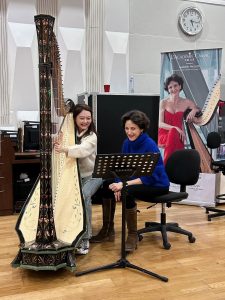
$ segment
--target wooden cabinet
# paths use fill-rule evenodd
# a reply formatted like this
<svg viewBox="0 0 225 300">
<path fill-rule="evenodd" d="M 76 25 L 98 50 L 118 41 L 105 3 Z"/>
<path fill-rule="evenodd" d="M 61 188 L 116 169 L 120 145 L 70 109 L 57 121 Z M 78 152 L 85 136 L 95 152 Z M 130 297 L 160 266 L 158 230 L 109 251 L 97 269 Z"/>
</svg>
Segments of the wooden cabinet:
<svg viewBox="0 0 225 300">
<path fill-rule="evenodd" d="M 39 173 L 40 167 L 40 161 L 38 153 L 16 153 L 16 145 L 11 141 L 9 137 L 1 137 L 0 152 L 0 215 L 8 215 L 12 214 L 17 211 L 21 208 L 26 196 L 29 192 Z M 29 179 L 31 179 L 27 182 L 22 182 L 20 179 L 20 173 L 28 173 Z M 20 196 L 23 192 L 23 197 Z M 23 191 L 20 194 L 19 191 Z"/>
<path fill-rule="evenodd" d="M 13 213 L 13 191 L 12 172 L 12 162 L 14 159 L 14 151 L 13 144 L 10 139 L 11 138 L 6 137 L 2 137 L 4 138 L 1 138 L 0 161 L 0 215 L 8 215 Z"/>
</svg>

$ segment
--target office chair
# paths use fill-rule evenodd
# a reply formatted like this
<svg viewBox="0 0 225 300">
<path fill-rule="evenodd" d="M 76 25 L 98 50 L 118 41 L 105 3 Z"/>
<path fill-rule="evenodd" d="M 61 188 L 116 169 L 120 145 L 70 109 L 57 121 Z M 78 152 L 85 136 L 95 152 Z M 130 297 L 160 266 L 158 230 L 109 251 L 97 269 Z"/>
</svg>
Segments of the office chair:
<svg viewBox="0 0 225 300">
<path fill-rule="evenodd" d="M 212 149 L 218 149 L 221 143 L 221 138 L 218 132 L 212 132 L 208 134 L 207 139 L 207 146 L 210 150 L 211 154 L 211 158 L 212 158 Z M 211 221 L 211 219 L 216 217 L 225 216 L 225 210 L 220 209 L 212 207 L 204 207 L 206 208 L 206 212 L 208 215 L 208 221 Z M 225 160 L 219 160 L 213 161 L 215 160 L 211 159 L 211 168 L 213 170 L 216 172 L 220 172 L 221 171 L 224 176 L 225 174 Z M 225 200 L 225 194 L 221 194 L 216 196 L 216 199 L 221 200 Z M 210 211 L 214 212 L 213 214 L 209 214 Z"/>
<path fill-rule="evenodd" d="M 138 230 L 139 241 L 143 239 L 142 233 L 161 231 L 163 241 L 163 245 L 166 250 L 170 249 L 171 245 L 168 241 L 167 232 L 173 232 L 185 235 L 187 235 L 190 243 L 195 243 L 195 238 L 192 233 L 183 229 L 176 223 L 166 223 L 166 207 L 171 207 L 173 202 L 178 202 L 187 198 L 188 194 L 186 191 L 186 186 L 193 185 L 197 183 L 199 177 L 200 169 L 200 157 L 198 151 L 193 149 L 185 149 L 176 151 L 170 156 L 165 166 L 170 182 L 180 185 L 180 192 L 176 192 L 170 191 L 166 194 L 159 196 L 157 196 L 152 199 L 150 199 L 152 203 L 161 203 L 162 210 L 161 208 L 160 222 L 145 222 L 145 228 Z"/>
</svg>

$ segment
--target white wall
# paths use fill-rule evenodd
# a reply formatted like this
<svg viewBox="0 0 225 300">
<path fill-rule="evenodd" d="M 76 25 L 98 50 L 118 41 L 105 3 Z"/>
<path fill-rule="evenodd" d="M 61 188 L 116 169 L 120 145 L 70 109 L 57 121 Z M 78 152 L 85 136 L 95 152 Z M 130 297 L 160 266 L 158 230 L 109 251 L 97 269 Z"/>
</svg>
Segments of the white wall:
<svg viewBox="0 0 225 300">
<path fill-rule="evenodd" d="M 84 0 L 64 0 L 62 1 L 58 1 L 59 5 L 58 20 L 58 35 L 57 39 L 59 44 L 62 62 L 63 80 L 63 86 L 64 94 L 65 98 L 71 98 L 76 101 L 77 95 L 85 90 L 85 15 Z"/>
<path fill-rule="evenodd" d="M 12 0 L 8 0 L 7 13 L 7 22 L 8 28 L 7 32 L 8 42 L 8 60 L 9 82 L 9 98 L 11 114 L 11 125 L 17 125 L 17 111 L 37 111 L 39 108 L 39 104 L 38 65 L 38 52 L 36 40 L 36 32 L 33 17 L 35 14 L 35 0 L 27 0 L 20 1 Z"/>
<path fill-rule="evenodd" d="M 224 32 L 225 24 L 225 6 L 205 3 L 197 1 L 167 0 L 160 0 L 156 1 L 152 0 L 130 0 L 130 48 L 129 63 L 130 73 L 134 74 L 135 92 L 159 93 L 159 87 L 160 65 L 161 61 L 160 53 L 165 52 L 194 49 L 225 48 L 225 36 Z M 191 37 L 184 34 L 178 27 L 178 17 L 180 12 L 187 6 L 195 6 L 200 9 L 203 14 L 204 27 L 202 32 L 199 35 Z M 222 58 L 222 93 L 221 97 L 225 100 L 225 64 Z M 209 2 L 217 3 L 217 0 Z M 225 2 L 219 1 L 220 4 Z"/>
<path fill-rule="evenodd" d="M 128 92 L 129 70 L 129 0 L 113 0 L 115 1 L 105 0 L 105 13 L 104 36 L 104 61 L 103 59 L 104 67 L 104 83 L 109 83 L 111 87 L 109 91 L 118 93 L 122 92 L 124 93 Z"/>
<path fill-rule="evenodd" d="M 224 30 L 225 26 L 225 6 L 221 5 L 225 1 L 221 0 L 215 1 L 153 0 L 104 0 L 105 17 L 103 27 L 103 42 L 104 49 L 102 58 L 104 83 L 110 83 L 112 93 L 128 93 L 128 85 L 129 75 L 134 75 L 134 88 L 136 93 L 142 93 L 159 94 L 159 84 L 161 52 L 185 50 L 190 49 L 224 48 L 225 42 Z M 36 14 L 36 0 L 3 0 L 7 2 L 7 25 L 9 84 L 10 109 L 15 118 L 11 118 L 11 123 L 17 123 L 17 111 L 39 111 L 38 53 L 35 25 L 33 19 Z M 61 54 L 64 88 L 64 97 L 76 100 L 77 95 L 85 91 L 86 76 L 85 71 L 85 25 L 85 0 L 58 0 L 56 25 L 55 25 Z M 193 37 L 188 37 L 178 29 L 178 16 L 182 9 L 188 6 L 196 6 L 202 11 L 204 19 L 204 28 L 200 35 Z M 225 99 L 225 62 L 222 58 L 222 99 Z M 95 73 L 90 75 L 94 77 Z"/>
<path fill-rule="evenodd" d="M 22 116 L 29 116 L 30 120 L 36 120 L 36 112 L 39 111 L 39 80 L 38 57 L 38 50 L 36 29 L 34 21 L 34 17 L 37 13 L 36 9 L 38 0 L 2 0 L 7 2 L 7 33 L 5 40 L 8 46 L 8 62 L 9 82 L 8 87 L 9 91 L 10 113 L 10 125 L 16 127 L 20 122 Z M 77 94 L 83 92 L 85 88 L 85 12 L 83 0 L 59 0 L 57 7 L 58 14 L 55 21 L 54 30 L 57 34 L 57 38 L 60 50 L 62 65 L 62 74 L 64 86 L 64 97 L 76 100 Z M 48 2 L 48 9 L 55 5 L 55 2 Z M 39 12 L 45 14 L 45 11 Z"/>
</svg>

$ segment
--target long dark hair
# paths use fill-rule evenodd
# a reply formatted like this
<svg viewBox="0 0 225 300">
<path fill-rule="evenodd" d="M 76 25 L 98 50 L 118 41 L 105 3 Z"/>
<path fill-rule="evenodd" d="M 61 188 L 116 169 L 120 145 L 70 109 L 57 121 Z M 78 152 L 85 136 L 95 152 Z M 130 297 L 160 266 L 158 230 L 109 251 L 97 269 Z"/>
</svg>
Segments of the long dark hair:
<svg viewBox="0 0 225 300">
<path fill-rule="evenodd" d="M 66 103 L 70 107 L 69 112 L 73 113 L 73 117 L 75 125 L 76 125 L 76 118 L 83 110 L 87 111 L 91 113 L 91 116 L 92 120 L 90 126 L 88 128 L 87 133 L 86 131 L 85 136 L 90 134 L 90 132 L 94 132 L 96 135 L 97 133 L 93 118 L 93 113 L 91 107 L 88 105 L 83 103 L 81 104 L 77 104 L 75 105 L 73 101 L 70 99 L 68 99 Z"/>
</svg>

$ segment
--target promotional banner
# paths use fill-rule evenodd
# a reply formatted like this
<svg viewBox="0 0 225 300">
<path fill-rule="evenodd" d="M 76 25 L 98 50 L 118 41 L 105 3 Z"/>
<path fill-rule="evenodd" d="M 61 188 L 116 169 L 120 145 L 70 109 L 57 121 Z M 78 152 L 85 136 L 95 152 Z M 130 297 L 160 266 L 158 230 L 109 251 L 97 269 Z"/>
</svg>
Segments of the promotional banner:
<svg viewBox="0 0 225 300">
<path fill-rule="evenodd" d="M 209 132 L 218 131 L 218 118 L 217 109 L 220 98 L 220 75 L 222 49 L 205 49 L 203 50 L 192 50 L 162 53 L 161 58 L 160 97 L 159 121 L 158 142 L 159 146 L 162 150 L 163 158 L 165 163 L 170 155 L 177 150 L 187 148 L 193 148 L 200 152 L 201 160 L 201 177 L 197 186 L 191 189 L 195 191 L 195 201 L 199 204 L 200 199 L 215 205 L 215 175 L 210 167 L 211 157 L 206 145 L 206 139 Z M 206 190 L 209 185 L 210 178 L 212 178 L 212 183 L 210 192 Z M 190 192 L 189 198 L 192 197 Z"/>
</svg>

